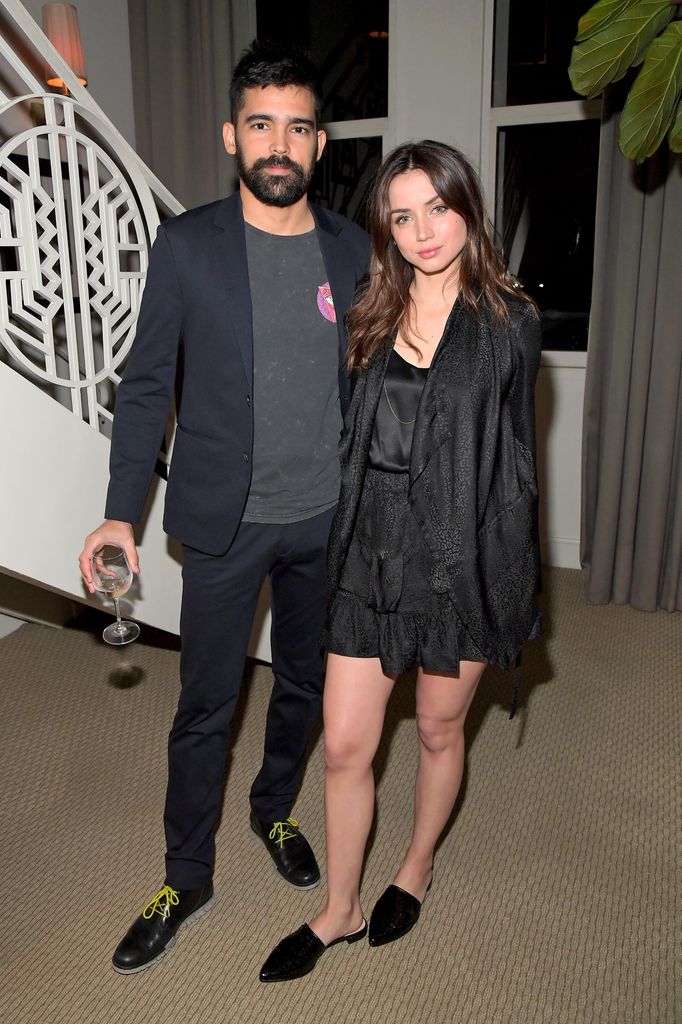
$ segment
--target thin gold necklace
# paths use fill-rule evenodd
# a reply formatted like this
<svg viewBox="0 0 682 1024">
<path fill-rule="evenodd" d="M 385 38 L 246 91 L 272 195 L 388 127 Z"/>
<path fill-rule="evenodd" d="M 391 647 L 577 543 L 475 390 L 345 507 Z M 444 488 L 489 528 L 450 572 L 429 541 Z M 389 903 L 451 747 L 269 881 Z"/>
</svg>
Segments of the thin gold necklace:
<svg viewBox="0 0 682 1024">
<path fill-rule="evenodd" d="M 416 414 L 413 419 L 407 420 L 403 420 L 399 418 L 394 409 L 390 400 L 385 381 L 383 383 L 383 389 L 389 409 L 396 421 L 403 425 L 413 425 L 416 421 Z"/>
</svg>

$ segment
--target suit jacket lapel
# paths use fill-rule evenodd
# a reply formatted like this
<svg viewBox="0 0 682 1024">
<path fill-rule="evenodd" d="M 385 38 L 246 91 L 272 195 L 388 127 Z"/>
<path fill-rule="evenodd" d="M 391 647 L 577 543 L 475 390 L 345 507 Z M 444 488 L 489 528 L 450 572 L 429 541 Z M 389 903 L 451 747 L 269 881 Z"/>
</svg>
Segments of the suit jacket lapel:
<svg viewBox="0 0 682 1024">
<path fill-rule="evenodd" d="M 344 362 L 346 337 L 341 311 L 345 311 L 350 307 L 355 290 L 356 278 L 348 246 L 339 239 L 340 226 L 329 217 L 323 208 L 311 205 L 311 209 L 318 231 L 318 237 L 322 256 L 334 300 L 335 309 L 337 313 L 337 329 Z"/>
<path fill-rule="evenodd" d="M 375 354 L 366 370 L 361 371 L 355 387 L 350 408 L 346 417 L 346 432 L 340 451 L 342 467 L 342 488 L 334 528 L 332 532 L 333 542 L 329 548 L 328 574 L 331 587 L 338 585 L 342 568 L 351 539 L 366 472 L 377 406 L 380 398 L 382 385 L 391 347 L 390 342 Z"/>
<path fill-rule="evenodd" d="M 323 208 L 311 205 L 311 209 L 316 225 L 321 252 L 334 302 L 338 337 L 339 355 L 339 367 L 345 367 L 347 348 L 347 340 L 344 322 L 344 313 L 350 308 L 356 285 L 356 279 L 353 265 L 349 255 L 349 247 L 337 237 L 341 228 L 328 216 Z M 344 370 L 340 375 L 339 382 L 343 409 L 347 406 L 349 395 L 349 387 L 347 375 Z"/>
<path fill-rule="evenodd" d="M 364 469 L 368 460 L 377 409 L 388 362 L 392 348 L 392 339 L 381 347 L 370 361 L 365 374 L 363 404 L 358 431 L 355 440 L 360 456 L 360 461 Z"/>
<path fill-rule="evenodd" d="M 220 203 L 214 222 L 214 256 L 216 263 L 216 274 L 225 281 L 226 309 L 233 326 L 249 388 L 253 385 L 253 337 L 252 310 L 244 223 L 240 195 L 236 193 Z"/>
<path fill-rule="evenodd" d="M 462 303 L 457 301 L 448 319 L 440 345 L 437 351 L 420 399 L 414 429 L 409 472 L 411 489 L 424 471 L 434 452 L 452 436 L 452 402 L 456 402 L 460 418 L 469 399 L 467 383 L 471 375 L 469 363 L 471 342 L 469 336 L 462 329 L 466 314 Z"/>
</svg>

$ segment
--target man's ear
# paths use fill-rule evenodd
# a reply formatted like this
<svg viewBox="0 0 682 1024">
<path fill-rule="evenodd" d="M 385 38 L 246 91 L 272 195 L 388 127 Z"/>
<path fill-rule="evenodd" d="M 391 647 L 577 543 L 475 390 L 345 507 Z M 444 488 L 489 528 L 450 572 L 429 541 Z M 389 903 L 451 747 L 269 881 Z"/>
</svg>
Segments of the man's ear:
<svg viewBox="0 0 682 1024">
<path fill-rule="evenodd" d="M 228 154 L 235 155 L 236 151 L 236 137 L 235 126 L 229 122 L 223 124 L 222 135 L 225 148 Z"/>
<path fill-rule="evenodd" d="M 327 140 L 327 135 L 325 131 L 321 129 L 317 130 L 317 152 L 316 161 L 320 159 L 324 150 Z"/>
</svg>

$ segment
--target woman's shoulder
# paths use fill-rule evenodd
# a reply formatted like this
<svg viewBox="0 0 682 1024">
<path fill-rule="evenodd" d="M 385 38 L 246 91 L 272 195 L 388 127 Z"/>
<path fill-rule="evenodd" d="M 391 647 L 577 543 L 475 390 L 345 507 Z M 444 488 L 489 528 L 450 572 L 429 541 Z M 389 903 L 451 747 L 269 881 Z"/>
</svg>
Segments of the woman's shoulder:
<svg viewBox="0 0 682 1024">
<path fill-rule="evenodd" d="M 492 344 L 510 351 L 515 364 L 520 358 L 524 363 L 528 360 L 534 362 L 538 360 L 542 345 L 542 337 L 539 313 L 534 303 L 522 296 L 509 294 L 504 296 L 506 315 L 496 315 L 490 306 L 486 304 L 486 319 L 488 327 L 488 335 Z"/>
<path fill-rule="evenodd" d="M 480 305 L 476 311 L 468 304 L 460 301 L 460 306 L 466 318 L 487 328 L 495 334 L 517 333 L 525 325 L 539 324 L 539 316 L 535 304 L 525 296 L 512 293 L 506 293 L 501 297 L 502 307 L 494 308 L 492 303 L 488 297 L 482 297 L 479 301 Z M 458 325 L 452 318 L 449 322 L 454 328 Z"/>
<path fill-rule="evenodd" d="M 516 295 L 505 296 L 505 305 L 508 313 L 504 321 L 504 333 L 508 338 L 513 350 L 521 350 L 528 354 L 541 349 L 541 329 L 540 318 L 537 308 L 533 302 L 524 297 Z"/>
<path fill-rule="evenodd" d="M 524 296 L 520 295 L 508 294 L 504 300 L 508 313 L 509 322 L 515 329 L 525 324 L 539 323 L 539 314 L 533 302 Z"/>
<path fill-rule="evenodd" d="M 510 343 L 515 364 L 526 368 L 528 373 L 534 378 L 540 363 L 542 347 L 542 334 L 540 316 L 538 309 L 533 303 L 516 296 L 511 296 L 511 301 L 508 307 L 509 311 Z"/>
</svg>

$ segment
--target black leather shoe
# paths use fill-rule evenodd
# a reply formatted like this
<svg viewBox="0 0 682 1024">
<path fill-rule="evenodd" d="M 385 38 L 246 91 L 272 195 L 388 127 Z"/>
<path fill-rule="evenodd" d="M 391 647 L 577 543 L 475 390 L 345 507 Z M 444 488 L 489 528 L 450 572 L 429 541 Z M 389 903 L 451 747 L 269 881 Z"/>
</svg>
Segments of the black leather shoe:
<svg viewBox="0 0 682 1024">
<path fill-rule="evenodd" d="M 211 909 L 216 900 L 210 880 L 200 889 L 176 890 L 166 885 L 161 889 L 145 908 L 143 912 L 134 922 L 116 949 L 112 959 L 113 967 L 118 973 L 131 974 L 145 970 L 161 959 L 175 943 L 178 931 L 191 922 L 197 920 Z"/>
<path fill-rule="evenodd" d="M 300 889 L 310 889 L 316 887 L 320 880 L 320 871 L 313 852 L 308 842 L 298 828 L 298 822 L 291 818 L 270 823 L 263 823 L 252 810 L 250 818 L 251 829 L 262 841 L 270 854 L 279 873 L 290 884 Z"/>
<path fill-rule="evenodd" d="M 326 946 L 306 923 L 296 931 L 282 940 L 271 953 L 262 968 L 259 977 L 262 982 L 286 981 L 301 977 L 313 970 L 323 953 L 332 946 L 342 942 L 353 943 L 362 940 L 367 933 L 367 922 L 363 919 L 361 927 L 356 931 L 333 940 Z"/>
<path fill-rule="evenodd" d="M 372 912 L 369 927 L 368 941 L 371 946 L 379 946 L 400 938 L 412 929 L 419 919 L 422 903 L 414 896 L 392 883 L 379 898 Z"/>
</svg>

